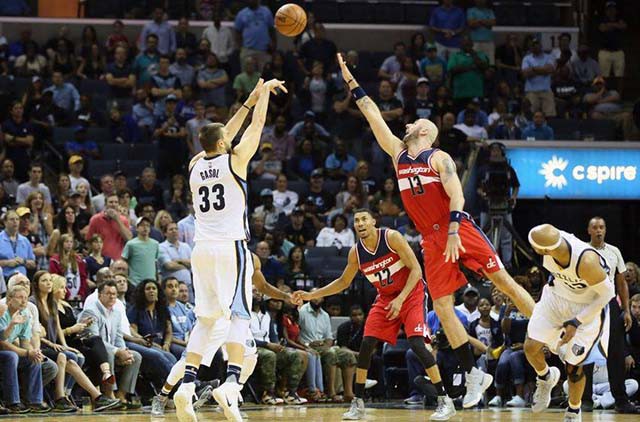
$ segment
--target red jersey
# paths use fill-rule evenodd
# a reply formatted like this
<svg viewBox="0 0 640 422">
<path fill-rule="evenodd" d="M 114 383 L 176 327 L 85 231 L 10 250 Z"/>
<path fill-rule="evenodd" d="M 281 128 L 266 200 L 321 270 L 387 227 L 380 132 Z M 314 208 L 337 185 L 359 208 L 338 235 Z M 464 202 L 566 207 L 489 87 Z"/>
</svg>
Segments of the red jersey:
<svg viewBox="0 0 640 422">
<path fill-rule="evenodd" d="M 412 157 L 405 148 L 397 157 L 397 166 L 396 170 L 399 188 L 404 208 L 419 232 L 423 234 L 432 232 L 435 225 L 448 224 L 450 200 L 441 182 L 439 173 L 431 166 L 431 157 L 438 149 L 432 148 L 420 151 L 416 157 Z"/>
<path fill-rule="evenodd" d="M 377 229 L 378 235 L 378 242 L 375 250 L 371 251 L 366 247 L 361 238 L 356 245 L 357 256 L 360 270 L 367 279 L 377 290 L 379 295 L 388 298 L 397 296 L 403 289 L 407 281 L 410 271 L 405 265 L 396 251 L 391 248 L 388 244 L 387 239 L 388 230 L 384 229 Z"/>
</svg>

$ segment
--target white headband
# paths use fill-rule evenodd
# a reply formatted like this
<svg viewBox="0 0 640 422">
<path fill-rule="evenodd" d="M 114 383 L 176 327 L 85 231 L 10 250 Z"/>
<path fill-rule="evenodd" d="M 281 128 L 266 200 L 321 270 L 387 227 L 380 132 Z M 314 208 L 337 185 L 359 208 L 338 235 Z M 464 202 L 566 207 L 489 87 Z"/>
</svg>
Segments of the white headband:
<svg viewBox="0 0 640 422">
<path fill-rule="evenodd" d="M 532 232 L 540 227 L 541 226 L 537 226 L 533 228 L 529 232 L 528 236 L 528 240 L 531 245 L 535 248 L 543 250 L 550 250 L 548 251 L 554 250 L 560 246 L 562 241 L 562 237 L 560 235 L 557 241 L 552 245 L 548 246 L 544 246 L 539 244 L 533 240 L 532 236 Z"/>
</svg>

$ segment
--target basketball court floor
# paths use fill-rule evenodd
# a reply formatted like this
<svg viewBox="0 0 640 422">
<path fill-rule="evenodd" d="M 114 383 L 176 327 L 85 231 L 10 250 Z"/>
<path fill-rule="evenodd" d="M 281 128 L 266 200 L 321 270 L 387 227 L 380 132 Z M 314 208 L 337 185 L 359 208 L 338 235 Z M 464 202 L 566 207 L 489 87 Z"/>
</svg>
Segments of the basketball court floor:
<svg viewBox="0 0 640 422">
<path fill-rule="evenodd" d="M 346 410 L 346 406 L 312 406 L 272 406 L 266 407 L 248 406 L 242 410 L 246 421 L 289 421 L 300 422 L 305 421 L 318 422 L 341 421 L 341 415 Z M 24 415 L 15 415 L 0 417 L 0 421 L 9 420 L 24 422 L 50 422 L 57 421 L 70 422 L 74 421 L 93 422 L 177 422 L 174 411 L 169 411 L 164 418 L 151 417 L 149 413 L 139 412 L 109 412 L 98 414 L 90 414 L 85 415 L 80 412 L 69 415 L 56 414 L 52 413 L 42 416 Z M 539 414 L 533 414 L 529 409 L 505 409 L 497 410 L 491 409 L 458 412 L 451 420 L 455 422 L 561 422 L 563 418 L 563 411 L 559 409 L 553 409 L 547 412 Z M 398 421 L 417 422 L 428 421 L 432 411 L 417 407 L 407 408 L 395 403 L 376 403 L 374 408 L 367 408 L 366 421 Z M 640 418 L 636 415 L 619 415 L 611 411 L 596 411 L 583 414 L 583 422 L 637 422 Z M 224 415 L 213 408 L 206 407 L 198 412 L 198 421 L 225 421 Z"/>
</svg>

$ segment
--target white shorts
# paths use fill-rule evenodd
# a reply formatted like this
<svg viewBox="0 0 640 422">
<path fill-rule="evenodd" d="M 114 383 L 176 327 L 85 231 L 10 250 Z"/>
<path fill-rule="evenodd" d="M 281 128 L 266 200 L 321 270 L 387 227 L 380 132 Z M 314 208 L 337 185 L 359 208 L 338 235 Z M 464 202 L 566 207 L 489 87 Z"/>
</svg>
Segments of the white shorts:
<svg viewBox="0 0 640 422">
<path fill-rule="evenodd" d="M 222 348 L 223 355 L 227 361 L 225 344 L 229 342 L 241 343 L 245 347 L 244 356 L 249 356 L 257 353 L 256 344 L 248 323 L 249 321 L 234 317 L 230 320 L 223 318 L 218 319 L 210 332 L 210 340 L 204 345 L 202 355 L 202 364 L 210 366 L 213 359 L 218 350 Z M 237 335 L 238 332 L 243 332 L 244 334 L 240 336 Z M 183 355 L 186 356 L 186 349 Z"/>
<path fill-rule="evenodd" d="M 253 260 L 245 241 L 200 241 L 195 244 L 191 257 L 193 277 L 193 284 L 195 292 L 195 306 L 194 311 L 197 317 L 229 319 L 233 316 L 245 319 L 251 319 Z"/>
<path fill-rule="evenodd" d="M 563 323 L 576 317 L 588 304 L 584 304 L 573 302 L 555 294 L 552 286 L 546 285 L 543 290 L 541 300 L 536 304 L 528 326 L 527 334 L 529 338 L 546 344 L 552 352 L 558 355 L 564 362 L 574 366 L 585 364 L 592 353 L 596 348 L 605 357 L 607 356 L 609 333 L 609 309 L 606 305 L 599 317 L 587 324 L 583 324 L 579 326 L 573 339 L 565 345 L 559 348 L 559 342 L 564 331 Z"/>
</svg>

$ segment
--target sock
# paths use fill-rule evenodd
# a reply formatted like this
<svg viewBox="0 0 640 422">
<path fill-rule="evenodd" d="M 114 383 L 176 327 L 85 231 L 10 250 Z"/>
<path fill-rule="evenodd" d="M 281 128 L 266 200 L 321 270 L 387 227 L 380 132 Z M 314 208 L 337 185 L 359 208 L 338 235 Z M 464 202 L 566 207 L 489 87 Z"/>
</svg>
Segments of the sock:
<svg viewBox="0 0 640 422">
<path fill-rule="evenodd" d="M 444 387 L 442 381 L 441 382 L 435 383 L 433 384 L 437 392 L 437 396 L 441 397 L 442 396 L 446 396 L 446 391 L 445 393 Z"/>
<path fill-rule="evenodd" d="M 355 383 L 354 393 L 355 397 L 360 398 L 364 398 L 365 387 L 365 383 Z"/>
<path fill-rule="evenodd" d="M 191 383 L 195 381 L 197 373 L 198 370 L 196 366 L 191 365 L 187 364 L 185 368 L 184 376 L 183 379 L 183 383 Z"/>
<path fill-rule="evenodd" d="M 164 397 L 168 397 L 171 391 L 171 389 L 167 389 L 166 386 L 163 386 L 160 393 L 160 396 Z"/>
<path fill-rule="evenodd" d="M 550 372 L 549 368 L 547 367 L 545 372 L 541 374 L 539 372 L 538 374 L 538 378 L 542 380 L 548 380 L 548 379 Z"/>
<path fill-rule="evenodd" d="M 227 377 L 225 382 L 231 382 L 238 383 L 242 367 L 234 364 L 229 364 L 227 368 Z"/>
<path fill-rule="evenodd" d="M 569 402 L 568 406 L 567 411 L 573 413 L 578 414 L 580 413 L 581 403 L 576 406 L 578 407 L 574 407 L 574 405 Z"/>
<path fill-rule="evenodd" d="M 466 373 L 470 373 L 475 366 L 475 362 L 474 358 L 469 342 L 467 341 L 460 346 L 454 350 L 460 362 L 461 366 Z"/>
</svg>

